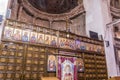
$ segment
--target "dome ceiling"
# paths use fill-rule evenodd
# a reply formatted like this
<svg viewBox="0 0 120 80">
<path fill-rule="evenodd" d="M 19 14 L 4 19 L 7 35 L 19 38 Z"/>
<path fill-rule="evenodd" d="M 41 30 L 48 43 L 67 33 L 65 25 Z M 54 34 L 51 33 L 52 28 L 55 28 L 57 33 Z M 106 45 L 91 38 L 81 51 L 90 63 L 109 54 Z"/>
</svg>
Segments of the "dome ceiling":
<svg viewBox="0 0 120 80">
<path fill-rule="evenodd" d="M 73 9 L 77 6 L 78 6 L 78 0 L 28 0 L 30 3 L 32 5 L 36 8 L 44 12 L 45 12 L 53 14 L 58 14 L 68 12 Z"/>
</svg>

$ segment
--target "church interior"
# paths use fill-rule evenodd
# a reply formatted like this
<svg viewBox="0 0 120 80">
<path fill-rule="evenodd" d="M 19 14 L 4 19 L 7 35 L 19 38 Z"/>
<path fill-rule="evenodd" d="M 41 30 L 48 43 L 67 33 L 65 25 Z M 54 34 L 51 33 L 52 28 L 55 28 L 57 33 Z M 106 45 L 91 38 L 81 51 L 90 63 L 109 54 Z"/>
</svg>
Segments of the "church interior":
<svg viewBox="0 0 120 80">
<path fill-rule="evenodd" d="M 120 0 L 1 0 L 0 3 L 0 61 L 0 80 L 120 80 Z M 6 1 L 6 5 L 2 1 Z M 3 13 L 2 8 L 4 11 Z"/>
</svg>

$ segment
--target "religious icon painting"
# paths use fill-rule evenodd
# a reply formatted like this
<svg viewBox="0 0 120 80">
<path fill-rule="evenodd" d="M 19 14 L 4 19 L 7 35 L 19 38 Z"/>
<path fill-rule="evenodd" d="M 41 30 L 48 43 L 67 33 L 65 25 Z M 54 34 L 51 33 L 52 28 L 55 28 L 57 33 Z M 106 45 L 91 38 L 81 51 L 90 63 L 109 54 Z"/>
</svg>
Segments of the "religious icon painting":
<svg viewBox="0 0 120 80">
<path fill-rule="evenodd" d="M 92 44 L 89 44 L 89 51 L 92 51 Z"/>
<path fill-rule="evenodd" d="M 38 33 L 38 37 L 37 42 L 40 43 L 44 43 L 44 34 L 40 33 Z"/>
<path fill-rule="evenodd" d="M 74 74 L 73 75 L 74 71 L 74 66 L 69 60 L 65 60 L 67 61 L 63 63 L 62 66 L 62 75 L 63 73 L 62 77 L 63 75 L 62 80 L 73 80 Z"/>
<path fill-rule="evenodd" d="M 56 70 L 56 56 L 52 55 L 48 55 L 47 67 L 47 71 L 50 72 L 55 72 Z"/>
<path fill-rule="evenodd" d="M 101 46 L 99 44 L 98 47 L 97 52 L 101 52 Z"/>
<path fill-rule="evenodd" d="M 29 40 L 30 32 L 26 30 L 27 31 L 23 30 L 22 35 L 22 41 L 24 42 L 28 42 Z"/>
<path fill-rule="evenodd" d="M 21 40 L 22 30 L 20 29 L 15 29 L 14 32 L 14 37 L 13 35 L 14 40 L 19 40 L 17 41 Z"/>
<path fill-rule="evenodd" d="M 51 43 L 50 42 L 51 45 L 56 47 L 57 45 L 57 36 L 52 36 Z"/>
<path fill-rule="evenodd" d="M 68 42 L 69 43 L 68 48 L 71 49 L 73 48 L 72 40 L 69 39 Z"/>
<path fill-rule="evenodd" d="M 59 45 L 61 48 L 65 48 L 65 44 L 66 40 L 65 38 L 59 38 Z"/>
<path fill-rule="evenodd" d="M 75 49 L 75 41 L 73 40 L 69 40 L 69 45 L 70 49 Z"/>
<path fill-rule="evenodd" d="M 89 43 L 86 43 L 86 50 L 89 51 Z"/>
<path fill-rule="evenodd" d="M 77 61 L 77 68 L 78 72 L 84 72 L 84 63 L 82 58 L 78 58 Z"/>
<path fill-rule="evenodd" d="M 100 45 L 97 45 L 97 50 L 95 51 L 100 52 Z"/>
<path fill-rule="evenodd" d="M 72 40 L 73 48 L 75 49 L 76 48 L 75 41 L 76 40 Z"/>
<path fill-rule="evenodd" d="M 31 32 L 30 37 L 30 42 L 32 43 L 36 43 L 37 39 L 37 33 L 35 32 Z"/>
<path fill-rule="evenodd" d="M 59 47 L 62 47 L 64 45 L 63 40 L 63 38 L 59 38 Z"/>
<path fill-rule="evenodd" d="M 7 39 L 12 39 L 13 33 L 14 28 L 13 28 L 6 26 L 4 30 L 4 38 Z"/>
<path fill-rule="evenodd" d="M 68 57 L 62 56 L 58 56 L 58 67 L 57 71 L 58 69 L 57 73 L 59 73 L 57 75 L 60 80 L 77 80 L 77 71 L 76 62 L 76 58 L 74 57 Z"/>
<path fill-rule="evenodd" d="M 69 39 L 64 39 L 65 41 L 65 48 L 69 48 Z"/>
<path fill-rule="evenodd" d="M 63 45 L 64 43 L 63 48 L 67 48 L 67 45 L 69 45 L 68 40 L 65 39 L 67 38 L 63 38 Z"/>
<path fill-rule="evenodd" d="M 81 50 L 85 50 L 86 49 L 85 44 L 84 42 L 81 42 L 80 47 Z"/>
<path fill-rule="evenodd" d="M 70 42 L 71 44 L 71 40 L 70 39 L 66 39 L 68 45 L 67 46 L 68 49 L 72 49 L 71 48 L 70 46 L 71 46 Z"/>
<path fill-rule="evenodd" d="M 45 44 L 50 45 L 51 39 L 51 35 L 45 35 Z"/>
<path fill-rule="evenodd" d="M 75 42 L 76 49 L 80 49 L 80 44 L 81 46 L 80 42 L 81 44 L 80 40 L 76 39 Z"/>
<path fill-rule="evenodd" d="M 94 45 L 94 51 L 97 51 L 97 45 Z"/>
</svg>

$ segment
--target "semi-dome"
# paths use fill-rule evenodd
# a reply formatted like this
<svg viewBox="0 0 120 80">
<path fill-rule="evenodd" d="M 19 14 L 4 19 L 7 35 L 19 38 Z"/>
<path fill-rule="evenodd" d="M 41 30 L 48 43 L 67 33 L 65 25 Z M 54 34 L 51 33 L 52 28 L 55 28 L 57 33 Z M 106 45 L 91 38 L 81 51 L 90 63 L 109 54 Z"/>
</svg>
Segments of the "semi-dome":
<svg viewBox="0 0 120 80">
<path fill-rule="evenodd" d="M 68 12 L 72 9 L 74 9 L 78 4 L 78 0 L 28 0 L 30 3 L 31 4 L 36 8 L 44 12 L 55 14 L 58 14 Z"/>
</svg>

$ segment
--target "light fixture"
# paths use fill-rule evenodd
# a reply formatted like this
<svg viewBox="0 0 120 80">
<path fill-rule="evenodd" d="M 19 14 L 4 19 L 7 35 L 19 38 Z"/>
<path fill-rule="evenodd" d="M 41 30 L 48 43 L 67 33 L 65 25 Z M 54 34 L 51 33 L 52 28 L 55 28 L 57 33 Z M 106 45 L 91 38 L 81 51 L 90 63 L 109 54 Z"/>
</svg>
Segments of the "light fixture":
<svg viewBox="0 0 120 80">
<path fill-rule="evenodd" d="M 71 37 L 70 36 L 69 32 L 68 34 L 67 32 L 67 38 Z"/>
<path fill-rule="evenodd" d="M 67 34 L 66 37 L 69 38 L 70 36 L 70 29 L 69 25 L 70 19 L 69 21 L 68 17 L 66 17 L 66 30 Z"/>
</svg>

